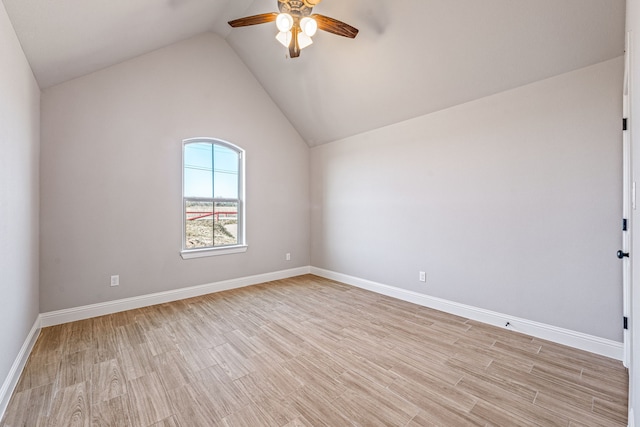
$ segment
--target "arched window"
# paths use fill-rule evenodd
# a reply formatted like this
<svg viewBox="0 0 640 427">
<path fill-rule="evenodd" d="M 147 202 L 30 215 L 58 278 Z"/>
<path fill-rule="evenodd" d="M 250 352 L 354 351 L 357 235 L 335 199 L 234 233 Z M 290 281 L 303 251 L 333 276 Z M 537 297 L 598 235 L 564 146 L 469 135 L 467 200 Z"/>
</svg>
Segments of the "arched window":
<svg viewBox="0 0 640 427">
<path fill-rule="evenodd" d="M 191 138 L 183 141 L 183 229 L 182 258 L 190 258 L 241 252 L 246 252 L 244 218 L 244 151 L 238 147 L 225 141 L 209 138 Z"/>
</svg>

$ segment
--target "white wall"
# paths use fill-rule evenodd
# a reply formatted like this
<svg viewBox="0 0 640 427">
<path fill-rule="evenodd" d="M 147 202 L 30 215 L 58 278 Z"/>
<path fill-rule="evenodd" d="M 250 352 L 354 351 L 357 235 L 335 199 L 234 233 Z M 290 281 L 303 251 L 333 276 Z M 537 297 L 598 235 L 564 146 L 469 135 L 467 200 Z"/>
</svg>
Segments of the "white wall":
<svg viewBox="0 0 640 427">
<path fill-rule="evenodd" d="M 620 264 L 614 255 L 620 244 L 621 204 L 621 115 L 622 59 L 619 58 L 473 102 L 311 149 L 312 244 L 311 261 L 313 266 L 510 315 L 621 342 L 622 297 Z M 418 281 L 418 271 L 427 271 L 427 284 Z"/>
<path fill-rule="evenodd" d="M 39 106 L 40 92 L 2 3 L 0 2 L 0 239 L 0 351 L 0 388 L 7 377 L 20 350 L 35 322 L 39 312 L 38 301 L 38 247 L 39 179 L 38 169 L 39 155 Z"/>
<path fill-rule="evenodd" d="M 44 312 L 309 265 L 309 149 L 297 133 L 225 41 L 214 34 L 204 34 L 89 75 L 47 89 L 42 93 L 41 308 Z M 181 259 L 181 140 L 201 136 L 221 138 L 246 149 L 247 253 L 186 260 Z M 120 286 L 111 288 L 109 279 L 112 274 L 120 274 Z M 285 252 L 292 253 L 292 261 L 285 262 Z"/>
</svg>

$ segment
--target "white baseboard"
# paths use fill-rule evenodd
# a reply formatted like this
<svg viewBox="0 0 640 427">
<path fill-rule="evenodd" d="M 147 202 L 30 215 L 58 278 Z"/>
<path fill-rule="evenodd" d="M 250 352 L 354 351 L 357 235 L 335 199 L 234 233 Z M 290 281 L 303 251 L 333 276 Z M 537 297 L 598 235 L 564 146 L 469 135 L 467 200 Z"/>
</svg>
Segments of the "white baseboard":
<svg viewBox="0 0 640 427">
<path fill-rule="evenodd" d="M 0 421 L 3 418 L 13 392 L 16 386 L 40 331 L 40 322 L 38 317 L 34 323 L 21 348 L 0 390 Z"/>
<path fill-rule="evenodd" d="M 251 276 L 135 297 L 44 313 L 40 314 L 40 327 L 45 327 L 157 304 L 233 289 L 310 273 L 406 301 L 503 328 L 509 322 L 508 329 L 543 339 L 620 360 L 624 357 L 622 343 L 582 333 L 475 307 L 351 276 L 315 267 L 306 266 L 293 269 Z"/>
<path fill-rule="evenodd" d="M 266 282 L 287 278 L 310 273 L 310 266 L 250 276 L 190 287 L 134 297 L 67 309 L 49 312 L 40 314 L 41 327 L 46 327 L 90 318 L 148 306 L 170 302 L 217 292 L 249 286 Z"/>
<path fill-rule="evenodd" d="M 503 328 L 509 323 L 508 329 L 525 334 L 619 360 L 623 360 L 624 355 L 622 343 L 578 332 L 512 316 L 454 302 L 383 284 L 311 266 L 310 272 L 315 275 L 334 280 L 402 300 L 492 325 Z"/>
</svg>

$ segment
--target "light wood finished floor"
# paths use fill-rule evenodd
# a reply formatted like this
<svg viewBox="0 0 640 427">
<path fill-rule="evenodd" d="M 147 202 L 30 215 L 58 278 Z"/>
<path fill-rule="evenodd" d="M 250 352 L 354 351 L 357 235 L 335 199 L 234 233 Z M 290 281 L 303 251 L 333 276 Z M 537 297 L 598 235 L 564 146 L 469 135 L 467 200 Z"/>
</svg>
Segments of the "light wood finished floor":
<svg viewBox="0 0 640 427">
<path fill-rule="evenodd" d="M 253 426 L 529 426 L 626 426 L 627 374 L 620 362 L 354 288 L 309 275 L 42 329 L 0 426 Z"/>
</svg>

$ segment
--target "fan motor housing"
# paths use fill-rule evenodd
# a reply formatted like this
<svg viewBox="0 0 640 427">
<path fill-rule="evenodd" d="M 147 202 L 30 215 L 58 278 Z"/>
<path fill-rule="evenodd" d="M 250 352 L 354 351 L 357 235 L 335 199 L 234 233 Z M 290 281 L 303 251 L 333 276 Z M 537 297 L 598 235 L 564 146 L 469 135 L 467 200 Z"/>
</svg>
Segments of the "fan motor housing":
<svg viewBox="0 0 640 427">
<path fill-rule="evenodd" d="M 281 13 L 287 13 L 294 16 L 310 16 L 313 6 L 307 6 L 307 3 L 311 4 L 314 1 L 288 0 L 279 0 L 278 6 Z M 315 2 L 316 4 L 319 2 Z"/>
</svg>

